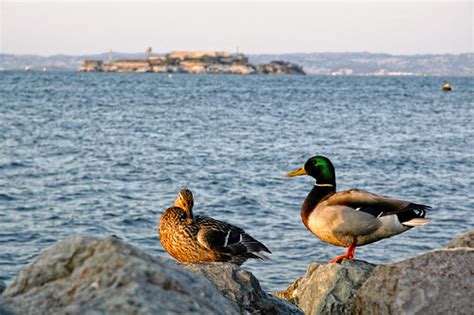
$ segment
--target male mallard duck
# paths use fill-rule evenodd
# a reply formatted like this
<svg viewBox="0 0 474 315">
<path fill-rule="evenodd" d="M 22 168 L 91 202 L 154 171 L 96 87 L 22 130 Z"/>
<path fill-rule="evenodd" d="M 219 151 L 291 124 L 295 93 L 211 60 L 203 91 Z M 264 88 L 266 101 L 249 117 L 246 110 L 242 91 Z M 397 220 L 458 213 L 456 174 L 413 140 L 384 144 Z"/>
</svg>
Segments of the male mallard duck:
<svg viewBox="0 0 474 315">
<path fill-rule="evenodd" d="M 422 226 L 431 221 L 425 215 L 427 210 L 432 208 L 428 206 L 389 198 L 356 189 L 340 192 L 336 192 L 335 168 L 329 159 L 323 156 L 314 156 L 307 161 L 304 166 L 286 175 L 291 177 L 303 175 L 309 175 L 316 179 L 316 184 L 305 199 L 301 210 L 301 214 L 304 225 L 314 234 L 323 241 L 338 246 L 348 247 L 346 254 L 333 259 L 328 262 L 341 262 L 344 258 L 353 259 L 356 245 L 360 246 L 399 234 L 417 226 Z"/>
<path fill-rule="evenodd" d="M 265 255 L 259 252 L 263 252 L 272 253 L 266 246 L 249 235 L 242 229 L 222 221 L 216 220 L 209 217 L 194 215 L 192 209 L 194 204 L 192 192 L 187 189 L 182 189 L 178 194 L 172 207 L 168 208 L 161 216 L 159 224 L 159 236 L 161 244 L 168 253 L 180 262 L 230 262 L 239 265 L 243 264 L 248 258 L 253 258 L 266 259 Z"/>
</svg>

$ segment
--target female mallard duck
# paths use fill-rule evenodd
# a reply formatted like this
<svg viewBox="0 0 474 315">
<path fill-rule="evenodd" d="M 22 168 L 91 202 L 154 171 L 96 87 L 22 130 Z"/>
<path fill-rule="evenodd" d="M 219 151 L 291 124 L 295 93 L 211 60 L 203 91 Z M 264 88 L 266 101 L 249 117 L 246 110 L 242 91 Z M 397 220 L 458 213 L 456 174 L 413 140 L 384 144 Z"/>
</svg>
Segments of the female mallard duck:
<svg viewBox="0 0 474 315">
<path fill-rule="evenodd" d="M 192 209 L 194 204 L 192 192 L 187 189 L 182 189 L 178 194 L 172 207 L 168 208 L 161 216 L 159 224 L 159 236 L 161 244 L 168 253 L 180 262 L 230 262 L 239 265 L 243 264 L 248 258 L 253 258 L 266 259 L 265 255 L 259 252 L 263 252 L 272 253 L 266 246 L 249 235 L 242 229 L 222 221 L 217 220 L 204 216 L 194 215 Z"/>
<path fill-rule="evenodd" d="M 353 259 L 356 245 L 360 246 L 399 234 L 417 226 L 422 226 L 431 221 L 425 215 L 427 210 L 432 208 L 428 206 L 389 198 L 356 189 L 340 192 L 336 192 L 335 168 L 329 159 L 323 156 L 316 156 L 311 158 L 300 168 L 287 174 L 289 177 L 304 175 L 309 175 L 316 179 L 316 184 L 305 199 L 301 210 L 301 214 L 304 225 L 314 234 L 323 241 L 337 246 L 348 247 L 346 254 L 333 259 L 328 262 L 341 262 L 344 258 Z"/>
</svg>

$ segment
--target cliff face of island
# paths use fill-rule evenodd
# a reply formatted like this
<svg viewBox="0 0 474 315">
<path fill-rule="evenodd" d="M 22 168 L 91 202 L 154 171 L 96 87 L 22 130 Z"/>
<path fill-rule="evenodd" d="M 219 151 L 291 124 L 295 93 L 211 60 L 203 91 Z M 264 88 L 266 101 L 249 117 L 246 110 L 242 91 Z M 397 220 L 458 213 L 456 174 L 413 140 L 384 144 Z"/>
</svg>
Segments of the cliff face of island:
<svg viewBox="0 0 474 315">
<path fill-rule="evenodd" d="M 263 64 L 255 66 L 249 63 L 248 59 L 245 55 L 240 53 L 232 54 L 226 52 L 210 51 L 186 51 L 182 52 L 173 52 L 163 56 L 150 56 L 146 59 L 120 60 L 105 62 L 98 60 L 86 60 L 79 69 L 80 72 L 143 72 L 166 73 L 184 73 L 195 74 L 212 73 L 235 74 L 306 74 L 301 67 L 293 63 L 282 61 L 273 61 L 267 64 Z"/>
</svg>

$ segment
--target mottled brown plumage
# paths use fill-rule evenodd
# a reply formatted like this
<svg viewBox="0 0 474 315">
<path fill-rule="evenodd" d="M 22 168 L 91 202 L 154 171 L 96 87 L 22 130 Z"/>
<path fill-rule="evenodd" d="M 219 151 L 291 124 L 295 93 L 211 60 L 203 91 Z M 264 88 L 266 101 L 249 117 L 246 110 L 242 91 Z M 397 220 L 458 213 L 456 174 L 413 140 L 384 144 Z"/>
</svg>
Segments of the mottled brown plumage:
<svg viewBox="0 0 474 315">
<path fill-rule="evenodd" d="M 168 208 L 163 214 L 160 219 L 158 232 L 161 244 L 168 253 L 180 262 L 230 262 L 239 265 L 243 264 L 248 258 L 254 258 L 265 259 L 266 257 L 261 252 L 271 253 L 267 247 L 246 233 L 240 228 L 222 221 L 216 220 L 209 217 L 194 215 L 192 210 L 194 203 L 191 191 L 187 189 L 182 189 L 178 194 L 172 207 Z"/>
</svg>

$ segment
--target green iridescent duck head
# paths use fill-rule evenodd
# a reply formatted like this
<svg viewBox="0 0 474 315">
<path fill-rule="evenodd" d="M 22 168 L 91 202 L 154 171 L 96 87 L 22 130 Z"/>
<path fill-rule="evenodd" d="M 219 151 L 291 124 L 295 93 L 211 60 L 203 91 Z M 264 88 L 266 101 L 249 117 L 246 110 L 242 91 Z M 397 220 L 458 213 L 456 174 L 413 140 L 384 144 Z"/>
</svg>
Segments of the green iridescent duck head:
<svg viewBox="0 0 474 315">
<path fill-rule="evenodd" d="M 290 177 L 305 175 L 308 175 L 316 179 L 317 184 L 326 184 L 335 185 L 335 170 L 333 165 L 329 159 L 323 156 L 314 156 L 307 160 L 303 167 L 288 173 L 286 175 Z"/>
<path fill-rule="evenodd" d="M 174 202 L 174 206 L 182 209 L 189 213 L 191 213 L 194 205 L 193 195 L 191 191 L 189 189 L 185 188 L 180 190 L 176 197 Z"/>
</svg>

